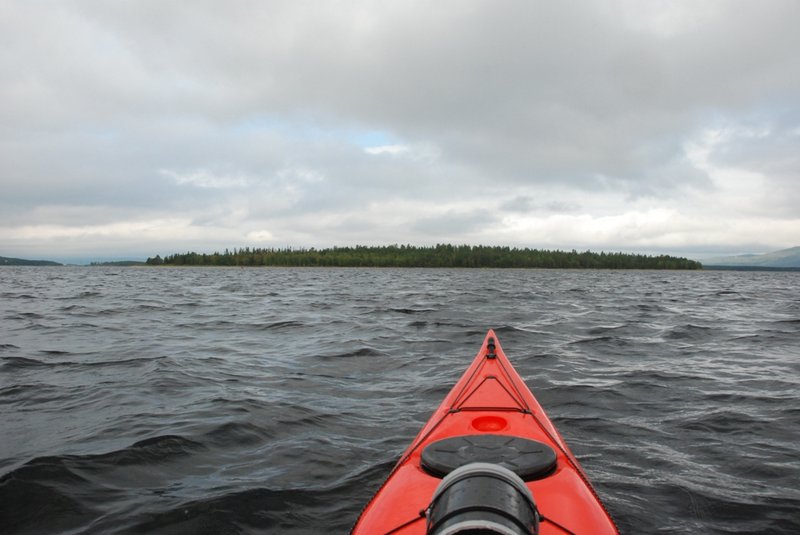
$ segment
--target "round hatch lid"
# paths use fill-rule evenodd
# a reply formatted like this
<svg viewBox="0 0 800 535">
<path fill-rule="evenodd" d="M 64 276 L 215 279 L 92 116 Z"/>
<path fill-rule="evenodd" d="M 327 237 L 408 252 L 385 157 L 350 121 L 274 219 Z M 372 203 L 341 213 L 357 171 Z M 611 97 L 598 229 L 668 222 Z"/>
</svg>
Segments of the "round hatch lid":
<svg viewBox="0 0 800 535">
<path fill-rule="evenodd" d="M 550 474 L 556 466 L 556 452 L 548 445 L 534 440 L 506 435 L 483 434 L 459 436 L 440 440 L 430 444 L 423 449 L 421 456 L 422 467 L 429 473 L 437 477 L 443 477 L 455 469 L 468 463 L 479 462 L 498 464 L 512 471 L 526 481 L 542 478 Z"/>
</svg>

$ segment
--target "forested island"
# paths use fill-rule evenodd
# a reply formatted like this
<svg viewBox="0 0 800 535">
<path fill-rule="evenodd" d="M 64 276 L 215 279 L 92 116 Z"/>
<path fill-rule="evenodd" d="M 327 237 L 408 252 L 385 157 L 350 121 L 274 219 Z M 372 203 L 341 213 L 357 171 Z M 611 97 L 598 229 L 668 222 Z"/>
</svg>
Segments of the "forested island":
<svg viewBox="0 0 800 535">
<path fill-rule="evenodd" d="M 472 268 L 551 268 L 584 269 L 702 269 L 702 263 L 692 260 L 664 255 L 650 256 L 641 254 L 578 252 L 574 250 L 570 252 L 496 246 L 480 246 L 439 244 L 435 246 L 423 246 L 403 245 L 336 247 L 320 249 L 310 248 L 246 248 L 209 254 L 192 252 L 147 258 L 146 265 L 194 266 L 272 266 L 295 267 L 449 267 Z"/>
</svg>

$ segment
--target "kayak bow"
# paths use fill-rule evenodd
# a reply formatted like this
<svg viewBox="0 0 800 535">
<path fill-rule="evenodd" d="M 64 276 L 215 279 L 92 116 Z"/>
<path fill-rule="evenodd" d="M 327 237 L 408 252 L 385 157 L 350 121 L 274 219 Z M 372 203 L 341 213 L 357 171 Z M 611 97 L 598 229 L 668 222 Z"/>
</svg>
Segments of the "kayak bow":
<svg viewBox="0 0 800 535">
<path fill-rule="evenodd" d="M 472 363 L 400 458 L 387 479 L 364 509 L 351 532 L 355 535 L 396 534 L 409 535 L 437 535 L 485 533 L 515 534 L 618 534 L 617 529 L 577 460 L 540 405 L 511 364 L 497 341 L 495 333 L 491 329 Z"/>
</svg>

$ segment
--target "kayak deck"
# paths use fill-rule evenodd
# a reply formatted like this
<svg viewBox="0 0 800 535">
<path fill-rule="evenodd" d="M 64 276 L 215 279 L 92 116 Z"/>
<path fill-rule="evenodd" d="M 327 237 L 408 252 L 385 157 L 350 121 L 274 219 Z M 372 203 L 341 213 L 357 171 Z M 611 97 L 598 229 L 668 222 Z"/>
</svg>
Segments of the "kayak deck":
<svg viewBox="0 0 800 535">
<path fill-rule="evenodd" d="M 532 494 L 541 517 L 540 535 L 571 533 L 580 534 L 617 534 L 617 529 L 576 459 L 538 402 L 512 366 L 496 339 L 495 333 L 490 330 L 472 363 L 400 458 L 385 482 L 365 508 L 353 529 L 352 534 L 381 534 L 420 535 L 426 532 L 425 512 L 445 473 L 469 462 L 493 462 L 511 469 L 522 477 Z"/>
</svg>

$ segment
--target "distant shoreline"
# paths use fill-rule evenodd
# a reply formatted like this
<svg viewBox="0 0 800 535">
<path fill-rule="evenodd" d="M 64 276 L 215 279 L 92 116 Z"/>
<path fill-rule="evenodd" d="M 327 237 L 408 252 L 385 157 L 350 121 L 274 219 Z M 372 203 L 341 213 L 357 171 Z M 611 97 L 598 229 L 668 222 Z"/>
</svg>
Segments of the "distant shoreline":
<svg viewBox="0 0 800 535">
<path fill-rule="evenodd" d="M 696 261 L 664 255 L 657 256 L 617 253 L 570 252 L 500 247 L 439 245 L 435 247 L 393 246 L 381 247 L 336 247 L 328 249 L 245 249 L 209 254 L 190 253 L 171 255 L 161 259 L 158 255 L 145 261 L 132 260 L 93 262 L 86 264 L 64 264 L 53 261 L 0 257 L 0 267 L 266 267 L 313 267 L 370 268 L 447 268 L 470 269 L 490 268 L 511 269 L 616 269 L 733 271 L 762 272 L 799 272 L 800 266 L 777 266 L 702 264 Z"/>
<path fill-rule="evenodd" d="M 780 267 L 758 266 L 745 266 L 723 265 L 703 265 L 703 270 L 710 271 L 800 271 L 800 267 Z"/>
</svg>

